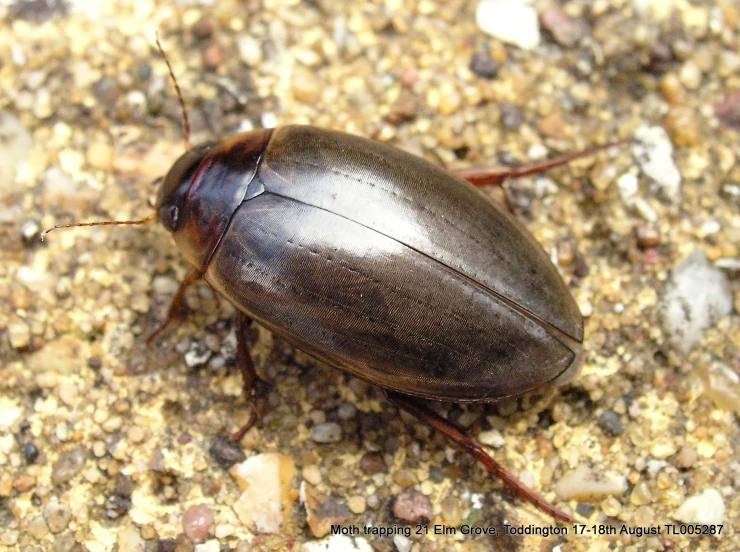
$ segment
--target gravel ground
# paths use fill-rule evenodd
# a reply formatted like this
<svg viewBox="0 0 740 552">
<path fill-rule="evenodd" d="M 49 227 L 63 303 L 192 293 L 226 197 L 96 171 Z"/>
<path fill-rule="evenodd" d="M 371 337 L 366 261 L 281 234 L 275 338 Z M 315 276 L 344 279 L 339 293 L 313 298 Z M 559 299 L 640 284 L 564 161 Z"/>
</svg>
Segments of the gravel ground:
<svg viewBox="0 0 740 552">
<path fill-rule="evenodd" d="M 343 3 L 326 0 L 103 2 L 35 0 L 0 3 L 0 332 L 0 547 L 12 550 L 413 550 L 734 550 L 739 526 L 740 298 L 740 141 L 740 9 L 735 1 L 573 1 L 562 4 L 487 2 L 476 21 L 476 2 L 423 0 Z M 392 408 L 378 390 L 311 359 L 261 328 L 251 332 L 258 371 L 267 380 L 264 422 L 235 446 L 223 437 L 246 420 L 249 412 L 234 365 L 233 308 L 203 283 L 187 293 L 193 316 L 149 351 L 145 339 L 157 326 L 188 267 L 161 225 L 57 231 L 41 244 L 38 232 L 56 223 L 147 217 L 159 178 L 183 151 L 180 108 L 153 38 L 158 31 L 189 107 L 194 143 L 253 128 L 302 123 L 334 128 L 388 142 L 450 168 L 521 163 L 620 139 L 637 139 L 541 177 L 512 182 L 508 190 L 519 216 L 557 263 L 586 318 L 585 367 L 570 386 L 486 406 L 443 405 L 438 408 L 483 441 L 497 459 L 585 525 L 564 535 L 505 534 L 504 522 L 524 532 L 562 527 L 507 492 L 443 438 Z M 347 527 L 409 528 L 412 534 L 319 540 L 333 520 Z M 695 536 L 679 521 L 701 524 L 722 534 Z M 463 526 L 498 530 L 498 536 L 461 534 Z M 226 469 L 247 457 L 236 477 Z M 623 535 L 628 528 L 661 533 Z M 435 525 L 455 534 L 433 535 Z M 414 534 L 429 520 L 429 534 Z"/>
</svg>

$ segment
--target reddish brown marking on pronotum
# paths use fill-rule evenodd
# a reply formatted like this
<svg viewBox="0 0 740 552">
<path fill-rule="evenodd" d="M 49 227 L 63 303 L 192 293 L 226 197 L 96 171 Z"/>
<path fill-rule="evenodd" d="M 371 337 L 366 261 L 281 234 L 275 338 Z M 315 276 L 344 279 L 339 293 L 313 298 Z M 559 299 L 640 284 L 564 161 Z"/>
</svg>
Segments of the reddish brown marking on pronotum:
<svg viewBox="0 0 740 552">
<path fill-rule="evenodd" d="M 259 418 L 254 388 L 257 378 L 244 333 L 253 319 L 316 358 L 384 389 L 395 404 L 449 437 L 521 497 L 549 515 L 566 522 L 575 521 L 518 481 L 462 430 L 411 397 L 453 402 L 492 402 L 524 393 L 545 385 L 562 385 L 576 376 L 580 362 L 584 323 L 576 304 L 552 263 L 537 242 L 502 208 L 490 202 L 471 185 L 497 183 L 506 178 L 538 173 L 604 147 L 519 169 L 473 169 L 454 174 L 392 146 L 339 132 L 308 126 L 292 126 L 248 132 L 190 148 L 186 106 L 175 81 L 183 113 L 187 149 L 165 176 L 156 199 L 156 214 L 144 220 L 85 224 L 141 224 L 157 218 L 172 233 L 177 246 L 193 268 L 173 300 L 165 325 L 185 315 L 185 289 L 201 277 L 236 307 L 239 360 L 246 394 L 252 399 L 253 413 L 238 437 Z"/>
</svg>

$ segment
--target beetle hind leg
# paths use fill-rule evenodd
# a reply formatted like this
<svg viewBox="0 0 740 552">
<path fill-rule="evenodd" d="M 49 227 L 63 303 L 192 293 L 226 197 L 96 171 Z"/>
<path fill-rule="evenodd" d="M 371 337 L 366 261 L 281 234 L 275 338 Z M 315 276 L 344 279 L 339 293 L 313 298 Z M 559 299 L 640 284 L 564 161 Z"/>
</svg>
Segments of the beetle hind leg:
<svg viewBox="0 0 740 552">
<path fill-rule="evenodd" d="M 593 155 L 606 149 L 627 143 L 623 140 L 592 147 L 581 151 L 568 154 L 551 159 L 518 167 L 467 168 L 454 171 L 456 175 L 476 186 L 485 186 L 490 185 L 501 186 L 506 179 L 519 178 L 543 173 L 553 168 L 565 165 L 575 160 Z"/>
<path fill-rule="evenodd" d="M 496 476 L 520 498 L 530 503 L 540 510 L 557 519 L 569 523 L 577 523 L 573 517 L 552 505 L 539 495 L 521 482 L 496 461 L 460 427 L 427 408 L 421 405 L 409 397 L 392 392 L 386 391 L 387 398 L 397 406 L 433 428 L 441 432 L 456 443 L 466 452 L 482 463 L 489 473 Z"/>
<path fill-rule="evenodd" d="M 262 413 L 257 401 L 258 397 L 256 389 L 256 384 L 261 379 L 257 376 L 254 363 L 246 336 L 247 331 L 251 325 L 252 321 L 247 315 L 241 312 L 237 312 L 236 319 L 237 355 L 237 363 L 241 371 L 243 380 L 243 389 L 245 396 L 249 398 L 251 409 L 250 416 L 247 422 L 241 428 L 231 435 L 232 441 L 238 441 L 256 424 L 262 419 Z"/>
</svg>

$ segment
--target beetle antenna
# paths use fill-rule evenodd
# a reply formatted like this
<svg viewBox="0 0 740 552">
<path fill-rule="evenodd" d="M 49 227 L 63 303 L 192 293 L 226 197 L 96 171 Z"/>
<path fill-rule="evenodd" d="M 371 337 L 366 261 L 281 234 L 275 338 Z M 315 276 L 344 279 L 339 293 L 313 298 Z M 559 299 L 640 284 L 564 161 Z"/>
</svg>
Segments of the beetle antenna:
<svg viewBox="0 0 740 552">
<path fill-rule="evenodd" d="M 182 94 L 171 65 L 160 43 L 158 32 L 156 34 L 156 43 L 161 54 L 168 68 L 170 76 L 174 84 L 182 111 L 185 137 L 184 136 L 185 144 L 185 149 L 186 151 L 190 149 L 190 132 L 191 132 L 189 120 L 185 103 Z"/>
<path fill-rule="evenodd" d="M 41 241 L 44 241 L 44 236 L 54 230 L 62 228 L 79 227 L 118 225 L 141 225 L 158 219 L 159 215 L 155 213 L 141 220 L 119 221 L 104 221 L 88 223 L 78 223 L 54 226 L 46 230 L 40 235 Z"/>
</svg>

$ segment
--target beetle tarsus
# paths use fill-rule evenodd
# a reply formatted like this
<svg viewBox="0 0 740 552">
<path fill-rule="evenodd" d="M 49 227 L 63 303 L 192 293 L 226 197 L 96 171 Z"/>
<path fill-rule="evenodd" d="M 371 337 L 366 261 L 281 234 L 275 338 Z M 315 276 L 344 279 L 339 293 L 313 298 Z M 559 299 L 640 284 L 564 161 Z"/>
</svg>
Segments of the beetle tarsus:
<svg viewBox="0 0 740 552">
<path fill-rule="evenodd" d="M 238 311 L 236 317 L 237 357 L 237 362 L 242 373 L 244 394 L 248 397 L 251 407 L 251 411 L 249 419 L 241 428 L 231 435 L 232 441 L 238 441 L 256 424 L 261 420 L 262 414 L 258 405 L 256 387 L 259 378 L 256 373 L 255 366 L 247 340 L 246 333 L 251 325 L 252 321 L 248 316 L 240 311 Z"/>
<path fill-rule="evenodd" d="M 568 523 L 577 523 L 573 517 L 552 505 L 534 491 L 526 486 L 498 463 L 460 427 L 406 396 L 386 391 L 389 400 L 424 423 L 443 433 L 476 459 L 483 464 L 488 472 L 496 476 L 520 498 L 532 504 L 540 510 L 561 521 Z"/>
<path fill-rule="evenodd" d="M 181 284 L 172 300 L 165 320 L 148 338 L 146 342 L 150 349 L 168 326 L 169 327 L 173 322 L 179 322 L 185 319 L 189 312 L 185 295 L 186 290 L 202 276 L 202 273 L 193 268 L 188 274 Z"/>
</svg>

